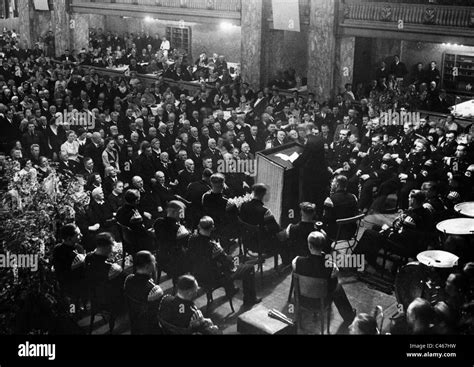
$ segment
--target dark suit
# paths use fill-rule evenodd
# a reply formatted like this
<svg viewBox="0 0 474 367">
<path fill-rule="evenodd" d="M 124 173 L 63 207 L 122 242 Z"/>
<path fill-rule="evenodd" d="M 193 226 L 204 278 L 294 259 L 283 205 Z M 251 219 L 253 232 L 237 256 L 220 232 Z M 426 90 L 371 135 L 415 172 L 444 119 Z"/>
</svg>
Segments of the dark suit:
<svg viewBox="0 0 474 367">
<path fill-rule="evenodd" d="M 86 145 L 84 149 L 84 153 L 85 157 L 89 157 L 93 159 L 95 170 L 100 173 L 102 173 L 103 172 L 102 155 L 103 148 L 99 145 L 97 146 L 93 143 L 92 142 L 87 145 Z"/>
<path fill-rule="evenodd" d="M 295 273 L 301 275 L 316 278 L 326 279 L 328 283 L 329 292 L 332 293 L 332 297 L 338 310 L 345 322 L 352 321 L 355 316 L 355 314 L 344 290 L 335 277 L 331 278 L 331 274 L 334 268 L 327 266 L 327 263 L 324 252 L 322 255 L 314 255 L 312 254 L 306 257 L 300 257 L 296 258 L 296 262 Z M 302 301 L 311 303 L 312 300 L 303 298 Z"/>
<path fill-rule="evenodd" d="M 199 180 L 200 178 L 197 174 L 196 172 L 190 172 L 185 169 L 178 175 L 178 180 L 177 193 L 180 195 L 185 195 L 188 185 Z"/>
<path fill-rule="evenodd" d="M 145 185 L 149 188 L 151 185 L 151 180 L 154 176 L 157 168 L 154 161 L 152 156 L 148 156 L 143 152 L 138 158 L 135 163 L 136 169 L 136 174 L 140 176 L 143 180 Z"/>
<path fill-rule="evenodd" d="M 214 149 L 214 151 L 213 151 L 209 148 L 205 150 L 203 154 L 203 157 L 208 158 L 212 158 L 213 168 L 213 170 L 216 170 L 218 165 L 218 161 L 222 159 L 222 155 L 220 151 L 218 149 Z"/>
<path fill-rule="evenodd" d="M 123 196 L 122 194 L 118 195 L 118 196 L 112 193 L 107 197 L 107 202 L 109 205 L 113 213 L 116 213 L 118 210 L 123 204 Z"/>
<path fill-rule="evenodd" d="M 94 200 L 91 200 L 88 211 L 88 221 L 90 226 L 94 225 L 98 223 L 100 227 L 97 233 L 100 233 L 106 231 L 111 231 L 116 234 L 115 221 L 112 210 L 107 202 L 104 201 L 101 205 Z"/>
<path fill-rule="evenodd" d="M 312 135 L 310 135 L 302 153 L 293 163 L 293 167 L 300 169 L 300 202 L 305 201 L 315 203 L 319 215 L 322 211 L 323 202 L 327 196 L 330 176 L 326 160 L 323 140 L 319 137 Z"/>
<path fill-rule="evenodd" d="M 200 180 L 189 184 L 187 188 L 184 196 L 187 200 L 192 202 L 187 212 L 191 222 L 193 228 L 197 227 L 200 219 L 204 215 L 203 210 L 202 199 L 203 195 L 211 189 L 210 184 L 202 180 Z"/>
<path fill-rule="evenodd" d="M 262 201 L 254 198 L 249 202 L 243 203 L 240 209 L 239 217 L 245 222 L 249 224 L 259 226 L 260 235 L 263 242 L 263 246 L 265 250 L 277 254 L 281 254 L 283 262 L 286 263 L 289 261 L 288 250 L 284 244 L 276 239 L 275 235 L 280 231 L 280 227 L 276 220 L 268 208 L 265 207 Z"/>
<path fill-rule="evenodd" d="M 73 161 L 62 161 L 62 159 L 59 163 L 58 168 L 58 172 L 63 175 L 72 177 L 75 174 L 76 170 L 76 166 L 71 162 Z M 88 176 L 87 179 L 89 178 Z"/>
<path fill-rule="evenodd" d="M 154 226 L 156 238 L 158 245 L 160 267 L 176 281 L 179 276 L 186 273 L 189 269 L 186 256 L 187 243 L 188 237 L 186 236 L 178 236 L 180 224 L 176 219 L 168 217 L 160 218 L 155 222 Z"/>
<path fill-rule="evenodd" d="M 136 246 L 133 250 L 136 252 L 143 250 L 153 251 L 155 250 L 153 240 L 151 236 L 149 235 L 144 223 L 143 214 L 139 212 L 139 210 L 133 206 L 129 204 L 125 203 L 122 207 L 119 208 L 116 214 L 117 222 L 121 224 L 130 228 L 132 232 L 135 237 L 135 244 Z M 139 216 L 136 214 L 140 214 Z"/>
<path fill-rule="evenodd" d="M 256 153 L 265 149 L 265 143 L 257 134 L 257 137 L 253 138 L 255 137 L 249 136 L 250 137 L 246 138 L 246 142 L 249 144 L 251 153 L 256 154 Z"/>
</svg>

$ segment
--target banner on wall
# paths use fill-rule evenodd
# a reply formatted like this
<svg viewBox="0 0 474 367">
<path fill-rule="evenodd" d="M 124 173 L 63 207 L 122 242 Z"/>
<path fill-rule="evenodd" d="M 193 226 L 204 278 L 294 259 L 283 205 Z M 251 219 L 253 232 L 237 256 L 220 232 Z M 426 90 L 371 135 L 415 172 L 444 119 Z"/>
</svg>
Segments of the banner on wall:
<svg viewBox="0 0 474 367">
<path fill-rule="evenodd" d="M 48 0 L 34 0 L 34 4 L 35 10 L 42 11 L 47 11 L 51 10 L 49 8 Z"/>
<path fill-rule="evenodd" d="M 279 30 L 291 31 L 300 32 L 299 0 L 272 0 L 273 16 L 273 28 Z"/>
</svg>

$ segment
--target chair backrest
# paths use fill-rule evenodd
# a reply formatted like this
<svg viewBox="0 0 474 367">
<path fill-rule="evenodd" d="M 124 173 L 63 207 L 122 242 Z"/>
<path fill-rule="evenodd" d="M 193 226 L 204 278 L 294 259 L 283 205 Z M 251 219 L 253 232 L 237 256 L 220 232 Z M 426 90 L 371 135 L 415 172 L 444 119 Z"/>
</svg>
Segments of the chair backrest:
<svg viewBox="0 0 474 367">
<path fill-rule="evenodd" d="M 325 279 L 310 277 L 297 274 L 293 273 L 294 284 L 295 288 L 295 298 L 299 299 L 300 296 L 313 299 L 325 299 L 328 295 L 328 281 Z"/>
<path fill-rule="evenodd" d="M 259 230 L 259 226 L 250 224 L 244 221 L 239 217 L 238 216 L 238 221 L 241 228 L 242 229 L 251 233 L 257 233 Z"/>
<path fill-rule="evenodd" d="M 342 240 L 349 240 L 355 238 L 358 234 L 359 229 L 361 220 L 365 217 L 365 214 L 359 214 L 353 217 L 343 218 L 336 220 L 337 230 L 337 234 L 336 239 L 337 241 Z"/>
<path fill-rule="evenodd" d="M 190 328 L 184 328 L 178 327 L 169 323 L 158 316 L 158 321 L 162 329 L 165 334 L 176 335 L 190 335 L 194 333 L 192 329 Z"/>
<path fill-rule="evenodd" d="M 240 229 L 240 235 L 243 242 L 246 247 L 253 249 L 252 247 L 259 247 L 259 243 L 262 232 L 259 226 L 250 224 L 244 221 L 238 217 L 238 221 Z"/>
<path fill-rule="evenodd" d="M 342 225 L 354 223 L 359 223 L 365 216 L 365 214 L 358 214 L 358 215 L 351 217 L 338 219 L 336 222 L 338 225 Z"/>
<path fill-rule="evenodd" d="M 148 304 L 139 301 L 126 295 L 129 316 L 132 334 L 148 334 L 150 330 L 153 323 L 151 317 L 150 309 Z"/>
</svg>

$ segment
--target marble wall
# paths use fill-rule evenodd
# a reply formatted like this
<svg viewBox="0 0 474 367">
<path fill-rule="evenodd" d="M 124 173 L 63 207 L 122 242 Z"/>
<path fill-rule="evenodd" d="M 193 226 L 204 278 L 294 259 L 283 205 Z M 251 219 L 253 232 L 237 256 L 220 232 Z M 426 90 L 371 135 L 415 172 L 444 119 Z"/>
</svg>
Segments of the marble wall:
<svg viewBox="0 0 474 367">
<path fill-rule="evenodd" d="M 341 37 L 336 39 L 336 59 L 334 71 L 334 82 L 335 92 L 339 92 L 343 90 L 345 83 L 353 83 L 354 69 L 355 40 L 355 37 Z"/>
<path fill-rule="evenodd" d="M 18 0 L 18 30 L 20 38 L 20 45 L 23 47 L 31 47 L 33 42 L 33 38 L 34 30 L 33 25 L 31 19 L 34 14 L 34 10 L 33 5 L 31 0 Z"/>
<path fill-rule="evenodd" d="M 70 16 L 67 10 L 67 2 L 70 0 L 54 0 L 54 9 L 52 13 L 52 17 L 53 29 L 55 40 L 55 48 L 56 56 L 63 55 L 65 50 L 71 48 L 70 23 Z"/>
<path fill-rule="evenodd" d="M 336 42 L 335 33 L 335 6 L 336 0 L 312 0 L 311 3 L 309 32 L 308 37 L 308 90 L 314 92 L 317 100 L 325 101 L 332 97 L 334 90 L 333 78 L 335 67 Z"/>
<path fill-rule="evenodd" d="M 262 0 L 242 0 L 241 4 L 242 8 L 241 12 L 242 14 L 241 26 L 242 30 L 241 35 L 241 68 L 243 81 L 247 82 L 254 88 L 258 89 L 261 85 L 262 80 L 261 75 L 261 71 L 263 66 L 262 59 L 262 35 L 263 13 L 263 7 Z"/>
<path fill-rule="evenodd" d="M 263 57 L 264 57 L 262 73 L 262 79 L 265 84 L 274 79 L 278 71 L 283 71 L 292 68 L 296 70 L 296 75 L 306 79 L 308 68 L 308 54 L 307 50 L 308 40 L 308 27 L 302 24 L 301 32 L 293 32 L 270 29 L 268 27 L 264 30 L 263 43 Z"/>
<path fill-rule="evenodd" d="M 89 24 L 90 20 L 88 14 L 73 13 L 71 18 L 74 22 L 74 27 L 71 31 L 72 37 L 72 48 L 77 51 L 79 51 L 84 48 L 87 49 L 89 42 Z"/>
</svg>

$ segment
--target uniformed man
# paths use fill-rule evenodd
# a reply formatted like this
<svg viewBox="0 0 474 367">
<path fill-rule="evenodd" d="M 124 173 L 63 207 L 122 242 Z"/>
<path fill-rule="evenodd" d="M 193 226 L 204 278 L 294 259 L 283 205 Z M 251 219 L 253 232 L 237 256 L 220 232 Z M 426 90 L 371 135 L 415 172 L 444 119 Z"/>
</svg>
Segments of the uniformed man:
<svg viewBox="0 0 474 367">
<path fill-rule="evenodd" d="M 114 240 L 111 234 L 106 232 L 97 235 L 95 241 L 96 249 L 85 257 L 85 276 L 89 287 L 94 287 L 96 291 L 97 300 L 99 308 L 104 308 L 116 315 L 120 304 L 124 279 L 121 266 L 108 260 L 113 250 Z"/>
<path fill-rule="evenodd" d="M 212 170 L 207 168 L 202 171 L 202 177 L 200 181 L 194 182 L 189 184 L 186 191 L 185 199 L 191 202 L 188 213 L 192 229 L 196 228 L 198 224 L 200 219 L 204 215 L 203 210 L 202 199 L 203 195 L 211 189 L 210 179 L 212 175 Z"/>
<path fill-rule="evenodd" d="M 256 297 L 255 282 L 255 271 L 253 265 L 245 264 L 237 264 L 232 257 L 227 254 L 219 244 L 211 239 L 211 234 L 214 229 L 214 222 L 210 216 L 205 216 L 199 221 L 198 234 L 191 235 L 189 239 L 189 249 L 188 254 L 191 264 L 192 273 L 204 287 L 212 288 L 219 285 L 223 285 L 228 297 L 232 297 L 239 290 L 234 285 L 234 280 L 242 280 L 243 284 L 243 294 L 244 306 L 248 307 L 261 302 L 261 299 Z"/>
<path fill-rule="evenodd" d="M 61 292 L 66 296 L 72 297 L 76 304 L 83 294 L 84 286 L 84 260 L 85 258 L 84 251 L 80 245 L 82 237 L 80 230 L 74 223 L 64 225 L 61 229 L 61 236 L 63 241 L 54 248 L 53 253 L 53 264 Z"/>
<path fill-rule="evenodd" d="M 293 224 L 289 224 L 287 228 L 282 232 L 283 238 L 289 241 L 291 259 L 297 256 L 308 256 L 309 252 L 307 242 L 308 235 L 315 230 L 315 204 L 307 202 L 300 203 L 301 217 L 300 222 Z"/>
<path fill-rule="evenodd" d="M 399 200 L 399 204 L 402 209 L 406 209 L 408 206 L 408 197 L 411 190 L 421 186 L 421 184 L 424 179 L 421 173 L 425 163 L 428 160 L 426 144 L 423 140 L 417 139 L 414 144 L 412 151 L 407 156 L 407 157 L 400 162 L 399 175 L 399 180 L 401 187 Z"/>
<path fill-rule="evenodd" d="M 253 185 L 252 190 L 253 199 L 251 201 L 243 203 L 240 209 L 239 217 L 245 222 L 252 225 L 259 226 L 264 235 L 265 241 L 263 245 L 264 249 L 273 253 L 279 253 L 282 257 L 282 261 L 284 265 L 289 264 L 290 260 L 288 252 L 288 248 L 276 239 L 276 235 L 281 229 L 275 218 L 269 209 L 263 204 L 269 201 L 270 195 L 268 188 L 265 184 L 260 183 Z"/>
<path fill-rule="evenodd" d="M 331 187 L 331 195 L 324 201 L 324 211 L 323 218 L 327 228 L 328 235 L 331 239 L 335 239 L 337 232 L 336 220 L 339 219 L 353 217 L 358 213 L 358 201 L 356 196 L 348 192 L 347 191 L 348 180 L 345 176 L 339 175 L 333 179 Z M 347 234 L 355 230 L 355 225 L 350 228 L 347 228 Z"/>
<path fill-rule="evenodd" d="M 194 332 L 202 334 L 222 334 L 210 319 L 204 318 L 201 312 L 193 302 L 197 298 L 199 286 L 193 275 L 182 275 L 177 282 L 177 292 L 176 296 L 167 294 L 161 298 L 158 313 L 161 319 L 175 327 L 186 329 L 190 329 Z M 166 326 L 164 332 L 167 333 Z"/>
<path fill-rule="evenodd" d="M 204 215 L 210 216 L 214 221 L 216 229 L 214 235 L 224 241 L 223 245 L 227 247 L 228 243 L 226 242 L 235 235 L 238 228 L 235 224 L 237 220 L 237 207 L 229 202 L 228 198 L 224 195 L 225 179 L 223 175 L 219 173 L 211 175 L 210 181 L 211 185 L 211 190 L 205 193 L 202 198 L 203 211 Z"/>
<path fill-rule="evenodd" d="M 377 172 L 380 168 L 386 151 L 381 135 L 374 135 L 372 138 L 372 144 L 367 152 L 359 152 L 359 156 L 362 160 L 356 173 L 351 179 L 351 181 L 358 180 L 358 184 L 361 185 L 360 190 L 360 197 L 359 208 L 363 211 L 368 211 L 372 202 L 373 193 L 373 189 L 380 184 L 381 181 Z"/>
<path fill-rule="evenodd" d="M 140 251 L 135 256 L 134 261 L 135 273 L 128 276 L 125 281 L 124 286 L 124 293 L 128 300 L 131 323 L 131 330 L 132 334 L 147 334 L 158 333 L 159 329 L 156 317 L 160 300 L 163 294 L 162 289 L 155 283 L 156 279 L 156 261 L 154 256 L 148 251 Z"/>
<path fill-rule="evenodd" d="M 186 256 L 187 242 L 190 232 L 182 223 L 185 217 L 185 212 L 186 206 L 180 201 L 174 200 L 169 202 L 166 209 L 167 213 L 165 218 L 160 218 L 154 223 L 155 234 L 158 245 L 160 268 L 164 270 L 173 280 L 174 284 L 176 284 L 178 277 L 188 271 L 188 266 Z"/>
<path fill-rule="evenodd" d="M 413 123 L 404 123 L 403 129 L 404 135 L 399 139 L 394 140 L 391 144 L 394 146 L 395 150 L 399 155 L 400 158 L 404 158 L 408 152 L 412 149 L 413 145 L 417 139 L 414 129 Z"/>
<path fill-rule="evenodd" d="M 339 141 L 335 142 L 333 146 L 333 158 L 331 164 L 331 169 L 336 170 L 343 167 L 344 162 L 348 162 L 351 156 L 351 153 L 354 147 L 348 140 L 351 131 L 344 129 L 340 131 L 339 137 Z"/>
<path fill-rule="evenodd" d="M 423 192 L 419 190 L 411 190 L 409 198 L 409 203 L 410 207 L 398 216 L 394 221 L 391 226 L 383 225 L 381 231 L 377 231 L 373 229 L 369 229 L 365 231 L 357 246 L 354 250 L 355 253 L 364 254 L 369 264 L 374 265 L 380 249 L 383 248 L 394 254 L 404 257 L 410 257 L 415 256 L 420 252 L 424 250 L 422 241 L 425 236 L 425 232 L 430 229 L 431 225 L 430 216 L 428 210 L 423 207 L 425 200 L 425 196 Z"/>
</svg>

